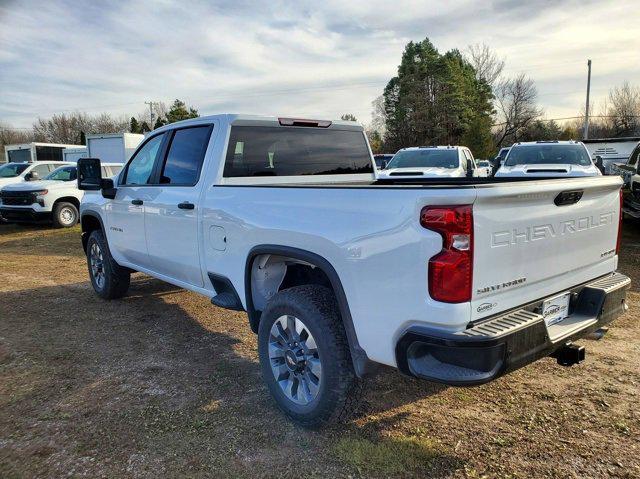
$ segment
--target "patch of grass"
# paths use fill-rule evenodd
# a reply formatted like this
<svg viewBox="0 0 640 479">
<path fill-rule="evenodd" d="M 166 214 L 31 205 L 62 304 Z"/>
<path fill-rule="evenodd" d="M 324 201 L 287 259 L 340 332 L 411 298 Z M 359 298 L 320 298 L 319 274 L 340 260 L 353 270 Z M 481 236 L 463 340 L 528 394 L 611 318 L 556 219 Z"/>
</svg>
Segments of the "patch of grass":
<svg viewBox="0 0 640 479">
<path fill-rule="evenodd" d="M 630 433 L 630 429 L 628 425 L 622 420 L 620 420 L 613 423 L 613 428 L 619 433 L 623 435 L 629 435 Z"/>
<path fill-rule="evenodd" d="M 373 473 L 383 475 L 394 475 L 427 468 L 441 453 L 440 449 L 432 439 L 421 437 L 409 436 L 411 437 L 394 437 L 382 438 L 376 441 L 363 438 L 345 437 L 339 440 L 333 447 L 334 452 L 339 459 L 354 467 L 361 473 Z"/>
</svg>

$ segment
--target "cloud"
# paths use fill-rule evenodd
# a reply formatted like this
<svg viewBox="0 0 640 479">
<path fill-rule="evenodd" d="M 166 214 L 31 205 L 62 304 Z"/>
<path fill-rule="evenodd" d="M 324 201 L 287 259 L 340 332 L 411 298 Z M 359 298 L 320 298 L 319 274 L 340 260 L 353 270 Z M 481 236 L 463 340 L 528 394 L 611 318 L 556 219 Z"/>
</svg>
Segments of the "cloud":
<svg viewBox="0 0 640 479">
<path fill-rule="evenodd" d="M 428 36 L 441 51 L 481 42 L 487 43 L 506 59 L 508 73 L 525 72 L 537 81 L 541 104 L 549 116 L 567 116 L 580 110 L 583 102 L 587 58 L 594 58 L 594 99 L 603 98 L 608 88 L 625 80 L 640 79 L 640 48 L 635 1 L 588 2 L 571 0 L 561 2 L 500 0 L 483 3 L 461 0 L 446 2 L 400 1 L 278 1 L 143 1 L 77 2 L 69 0 L 32 0 L 6 3 L 0 9 L 0 121 L 28 127 L 36 117 L 69 110 L 136 114 L 145 109 L 143 101 L 165 101 L 180 98 L 197 107 L 202 114 L 230 111 L 252 113 L 336 117 L 349 111 L 365 122 L 369 120 L 372 101 L 395 73 L 405 43 Z"/>
</svg>

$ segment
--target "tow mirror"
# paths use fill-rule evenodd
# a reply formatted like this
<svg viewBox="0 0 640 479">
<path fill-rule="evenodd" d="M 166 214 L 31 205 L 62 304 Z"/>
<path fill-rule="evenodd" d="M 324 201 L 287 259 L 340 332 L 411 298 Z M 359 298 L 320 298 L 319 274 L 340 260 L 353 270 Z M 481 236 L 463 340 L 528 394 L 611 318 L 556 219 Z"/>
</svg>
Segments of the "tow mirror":
<svg viewBox="0 0 640 479">
<path fill-rule="evenodd" d="M 604 169 L 603 160 L 601 156 L 600 155 L 596 155 L 595 158 L 595 164 L 598 169 L 604 174 Z"/>
<path fill-rule="evenodd" d="M 78 189 L 88 191 L 96 191 L 102 189 L 101 163 L 99 159 L 95 158 L 82 158 L 78 160 L 77 171 L 77 177 Z"/>
</svg>

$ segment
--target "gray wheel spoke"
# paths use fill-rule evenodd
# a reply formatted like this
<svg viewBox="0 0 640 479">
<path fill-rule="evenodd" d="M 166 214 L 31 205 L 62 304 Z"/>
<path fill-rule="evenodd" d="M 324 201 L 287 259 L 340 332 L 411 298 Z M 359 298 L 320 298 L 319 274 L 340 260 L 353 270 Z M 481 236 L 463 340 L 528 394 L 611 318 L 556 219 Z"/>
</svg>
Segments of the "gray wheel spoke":
<svg viewBox="0 0 640 479">
<path fill-rule="evenodd" d="M 297 319 L 293 316 L 288 315 L 287 318 L 287 332 L 290 339 L 295 341 L 297 338 L 296 327 L 296 323 Z"/>
<path fill-rule="evenodd" d="M 309 353 L 314 353 L 316 352 L 317 346 L 315 340 L 312 336 L 308 336 L 306 340 L 304 341 L 304 345 L 307 349 Z"/>
<path fill-rule="evenodd" d="M 280 359 L 284 360 L 285 355 L 285 351 L 283 345 L 282 345 L 277 342 L 270 342 L 269 345 L 269 357 L 273 359 L 277 358 Z"/>
<path fill-rule="evenodd" d="M 315 382 L 307 372 L 303 376 L 303 381 L 305 393 L 308 398 L 308 402 L 314 399 L 318 392 L 319 388 L 319 381 Z"/>
<path fill-rule="evenodd" d="M 320 360 L 317 358 L 311 358 L 307 360 L 307 365 L 309 370 L 313 375 L 319 379 L 321 379 L 321 369 L 322 371 Z"/>
<path fill-rule="evenodd" d="M 273 371 L 277 381 L 280 382 L 285 380 L 290 377 L 290 372 L 284 363 L 274 365 L 274 361 L 272 361 L 272 369 Z"/>
</svg>

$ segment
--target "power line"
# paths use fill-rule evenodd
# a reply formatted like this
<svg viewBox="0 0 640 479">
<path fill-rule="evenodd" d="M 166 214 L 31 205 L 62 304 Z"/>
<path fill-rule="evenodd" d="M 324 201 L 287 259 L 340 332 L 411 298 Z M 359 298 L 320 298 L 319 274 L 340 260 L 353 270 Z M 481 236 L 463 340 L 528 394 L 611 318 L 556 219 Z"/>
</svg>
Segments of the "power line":
<svg viewBox="0 0 640 479">
<path fill-rule="evenodd" d="M 578 116 L 566 117 L 557 118 L 541 119 L 536 119 L 535 121 L 545 122 L 556 121 L 561 121 L 575 119 L 584 119 L 583 115 Z M 589 115 L 589 118 L 615 118 L 618 116 L 612 115 Z M 640 118 L 640 115 L 625 115 L 625 118 Z M 509 122 L 504 122 L 500 123 L 492 124 L 492 126 L 502 126 L 507 124 Z"/>
</svg>

